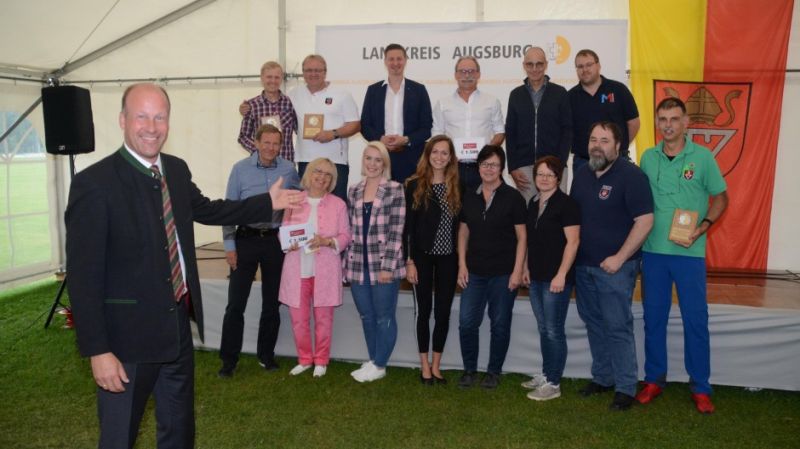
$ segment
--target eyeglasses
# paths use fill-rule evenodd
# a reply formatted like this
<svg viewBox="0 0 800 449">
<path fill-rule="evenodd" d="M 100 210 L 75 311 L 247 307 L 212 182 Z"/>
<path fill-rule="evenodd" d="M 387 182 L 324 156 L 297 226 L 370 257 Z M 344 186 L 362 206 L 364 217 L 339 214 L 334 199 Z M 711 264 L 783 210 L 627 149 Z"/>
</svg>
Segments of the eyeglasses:
<svg viewBox="0 0 800 449">
<path fill-rule="evenodd" d="M 474 69 L 459 69 L 455 71 L 457 72 L 455 73 L 467 76 L 465 75 L 472 75 L 479 72 L 478 70 Z"/>
<path fill-rule="evenodd" d="M 597 63 L 595 62 L 587 62 L 589 63 L 577 65 L 575 66 L 576 70 L 581 71 L 585 69 L 589 69 L 595 65 Z"/>
<path fill-rule="evenodd" d="M 326 69 L 313 68 L 309 68 L 307 69 L 303 69 L 303 73 L 317 74 L 326 72 Z"/>
<path fill-rule="evenodd" d="M 555 179 L 557 176 L 555 174 L 545 173 L 538 173 L 537 171 L 536 176 L 536 177 L 548 180 Z"/>
<path fill-rule="evenodd" d="M 502 164 L 497 163 L 481 162 L 479 165 L 480 168 L 496 170 L 494 169 L 500 169 L 501 165 Z"/>
<path fill-rule="evenodd" d="M 546 64 L 546 62 L 542 62 L 540 61 L 536 62 L 532 62 L 528 61 L 530 62 L 524 62 L 524 66 L 529 69 L 543 69 Z"/>
<path fill-rule="evenodd" d="M 314 169 L 313 171 L 312 169 L 312 174 L 317 175 L 322 175 L 328 178 L 332 178 L 333 176 L 332 174 L 324 171 L 320 169 Z"/>
</svg>

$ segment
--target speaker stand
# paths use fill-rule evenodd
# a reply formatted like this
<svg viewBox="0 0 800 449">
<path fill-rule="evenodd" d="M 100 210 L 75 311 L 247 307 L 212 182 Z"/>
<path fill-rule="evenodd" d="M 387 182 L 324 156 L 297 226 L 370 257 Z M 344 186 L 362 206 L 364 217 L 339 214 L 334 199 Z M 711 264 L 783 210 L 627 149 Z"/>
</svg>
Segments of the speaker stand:
<svg viewBox="0 0 800 449">
<path fill-rule="evenodd" d="M 49 313 L 43 328 L 47 329 L 49 326 L 55 313 L 59 306 L 69 309 L 70 307 L 60 302 L 67 284 L 67 274 L 68 273 L 64 272 L 64 276 L 60 287 L 56 296 L 55 297 Z M 70 169 L 70 176 L 71 182 L 74 178 L 75 174 L 75 170 L 74 155 L 70 153 L 69 157 Z"/>
</svg>

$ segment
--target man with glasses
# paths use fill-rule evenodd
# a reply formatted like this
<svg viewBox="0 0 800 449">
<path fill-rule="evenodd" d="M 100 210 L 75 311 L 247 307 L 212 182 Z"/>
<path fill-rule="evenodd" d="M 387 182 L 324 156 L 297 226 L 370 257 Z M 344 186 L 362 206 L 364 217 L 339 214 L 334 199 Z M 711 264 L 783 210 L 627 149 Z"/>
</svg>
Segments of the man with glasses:
<svg viewBox="0 0 800 449">
<path fill-rule="evenodd" d="M 606 78 L 600 74 L 601 66 L 598 55 L 591 49 L 582 49 L 576 54 L 575 65 L 579 83 L 569 90 L 569 99 L 572 111 L 573 131 L 572 149 L 573 157 L 572 168 L 573 174 L 589 160 L 588 141 L 591 124 L 601 121 L 611 121 L 619 127 L 622 133 L 620 145 L 620 152 L 622 157 L 629 159 L 629 143 L 635 138 L 640 126 L 638 109 L 632 94 L 623 83 Z"/>
<path fill-rule="evenodd" d="M 648 403 L 661 394 L 666 384 L 667 370 L 667 355 L 666 336 L 674 282 L 676 287 L 684 331 L 685 367 L 690 379 L 690 387 L 697 410 L 705 414 L 713 413 L 714 407 L 710 397 L 710 350 L 706 293 L 706 271 L 705 256 L 706 234 L 726 209 L 728 202 L 726 183 L 712 154 L 708 149 L 694 143 L 684 134 L 690 122 L 685 105 L 680 99 L 670 97 L 661 101 L 656 108 L 656 125 L 663 139 L 656 147 L 648 149 L 642 156 L 641 167 L 649 179 L 655 202 L 655 222 L 653 230 L 644 246 L 642 271 L 645 290 L 643 301 L 645 332 L 645 385 L 636 398 L 642 404 Z M 685 239 L 678 235 L 673 226 L 674 217 L 687 224 Z M 694 220 L 685 219 L 693 214 Z"/>
<path fill-rule="evenodd" d="M 539 47 L 531 47 L 524 53 L 523 68 L 527 75 L 523 84 L 511 91 L 508 102 L 508 110 L 505 129 L 507 142 L 508 170 L 516 186 L 528 202 L 536 191 L 533 179 L 533 169 L 535 161 L 545 155 L 552 155 L 560 159 L 566 166 L 572 139 L 572 116 L 566 88 L 550 81 L 546 73 L 548 62 L 544 51 Z"/>
<path fill-rule="evenodd" d="M 638 373 L 631 303 L 641 256 L 640 249 L 653 225 L 653 200 L 647 178 L 639 168 L 628 160 L 619 157 L 621 133 L 618 126 L 611 122 L 599 122 L 592 127 L 589 142 L 590 159 L 586 168 L 576 172 L 570 194 L 580 207 L 581 216 L 580 243 L 576 259 L 576 302 L 579 314 L 586 326 L 592 361 L 591 370 L 592 380 L 578 392 L 585 397 L 614 390 L 615 394 L 609 409 L 622 411 L 629 409 L 634 402 L 638 377 Z"/>
<path fill-rule="evenodd" d="M 337 167 L 337 182 L 333 194 L 346 201 L 349 172 L 348 158 L 349 150 L 349 137 L 359 132 L 361 128 L 360 119 L 357 106 L 351 94 L 345 90 L 331 85 L 326 81 L 327 67 L 325 59 L 321 55 L 312 54 L 303 59 L 302 68 L 305 85 L 294 88 L 289 94 L 298 116 L 297 142 L 296 157 L 300 177 L 302 177 L 309 162 L 320 157 L 329 158 Z M 313 126 L 312 121 L 321 117 L 322 126 L 319 130 L 306 128 Z"/>
<path fill-rule="evenodd" d="M 237 365 L 242 346 L 245 310 L 257 269 L 261 267 L 262 297 L 261 313 L 257 341 L 257 355 L 260 365 L 267 371 L 277 370 L 278 366 L 274 359 L 274 350 L 277 340 L 280 323 L 278 294 L 284 254 L 278 236 L 278 230 L 283 218 L 283 211 L 274 211 L 270 221 L 239 226 L 223 226 L 223 241 L 227 262 L 231 269 L 229 278 L 228 301 L 223 321 L 220 349 L 221 368 L 217 375 L 222 378 L 228 378 L 232 376 Z M 283 138 L 281 130 L 272 125 L 262 125 L 256 132 L 255 139 L 257 151 L 233 166 L 227 185 L 226 200 L 241 200 L 266 192 L 281 176 L 285 185 L 291 188 L 299 188 L 299 178 L 293 164 L 279 155 Z"/>
<path fill-rule="evenodd" d="M 480 66 L 476 58 L 469 56 L 458 58 L 455 67 L 455 77 L 458 87 L 454 93 L 438 100 L 433 109 L 433 124 L 432 135 L 445 134 L 453 140 L 458 158 L 460 180 L 466 189 L 476 189 L 481 182 L 476 161 L 477 155 L 484 145 L 500 146 L 505 139 L 503 119 L 499 100 L 493 96 L 478 90 L 478 82 L 481 76 Z"/>
</svg>

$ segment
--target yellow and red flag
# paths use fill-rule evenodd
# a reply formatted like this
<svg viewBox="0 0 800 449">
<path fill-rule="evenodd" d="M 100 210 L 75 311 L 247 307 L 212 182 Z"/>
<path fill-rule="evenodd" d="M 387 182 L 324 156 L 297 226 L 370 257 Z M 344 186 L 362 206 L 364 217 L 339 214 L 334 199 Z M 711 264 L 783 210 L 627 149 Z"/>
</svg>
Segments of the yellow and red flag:
<svg viewBox="0 0 800 449">
<path fill-rule="evenodd" d="M 631 64 L 632 89 L 640 111 L 641 129 L 635 141 L 639 154 L 656 143 L 658 137 L 654 121 L 654 105 L 667 96 L 677 96 L 685 102 L 690 119 L 689 134 L 694 141 L 709 148 L 715 155 L 727 183 L 730 203 L 724 215 L 712 229 L 708 244 L 707 265 L 716 268 L 766 269 L 774 177 L 793 0 L 630 0 Z"/>
</svg>

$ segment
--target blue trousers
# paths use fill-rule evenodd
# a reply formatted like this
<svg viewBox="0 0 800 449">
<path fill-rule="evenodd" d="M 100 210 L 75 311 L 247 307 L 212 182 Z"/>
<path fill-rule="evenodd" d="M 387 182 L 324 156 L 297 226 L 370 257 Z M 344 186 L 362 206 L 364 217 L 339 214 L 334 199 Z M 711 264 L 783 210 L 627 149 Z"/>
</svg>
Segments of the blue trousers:
<svg viewBox="0 0 800 449">
<path fill-rule="evenodd" d="M 565 329 L 565 323 L 570 301 L 570 294 L 572 290 L 572 285 L 566 284 L 564 290 L 558 294 L 550 292 L 550 282 L 533 281 L 530 286 L 529 293 L 532 309 L 537 321 L 543 364 L 542 370 L 548 381 L 555 385 L 559 385 L 565 366 L 568 350 Z"/>
<path fill-rule="evenodd" d="M 510 275 L 486 276 L 479 276 L 469 272 L 469 280 L 466 288 L 462 291 L 459 320 L 459 332 L 464 371 L 473 372 L 477 371 L 477 362 L 479 350 L 479 330 L 488 302 L 488 313 L 491 324 L 491 336 L 489 362 L 487 369 L 488 373 L 501 374 L 510 340 L 512 313 L 517 290 L 509 291 L 508 286 Z"/>
<path fill-rule="evenodd" d="M 399 279 L 385 284 L 378 283 L 370 284 L 368 276 L 364 285 L 354 282 L 350 285 L 356 307 L 361 317 L 363 330 L 370 360 L 377 366 L 382 368 L 386 366 L 395 346 L 397 335 L 396 309 L 399 290 Z"/>
<path fill-rule="evenodd" d="M 644 252 L 642 270 L 644 287 L 643 304 L 645 331 L 645 381 L 665 386 L 668 368 L 667 345 L 667 326 L 672 300 L 672 284 L 676 286 L 683 325 L 684 341 L 684 361 L 686 370 L 690 378 L 690 388 L 695 393 L 710 394 L 712 390 L 709 382 L 710 372 L 710 344 L 708 324 L 708 308 L 706 300 L 706 267 L 704 258 L 661 254 Z"/>
<path fill-rule="evenodd" d="M 615 391 L 632 396 L 636 393 L 638 373 L 631 307 L 632 297 L 640 259 L 627 260 L 615 274 L 608 274 L 598 266 L 577 265 L 576 270 L 576 298 L 579 315 L 586 325 L 592 360 L 591 370 L 593 381 L 604 386 L 615 385 Z"/>
</svg>

